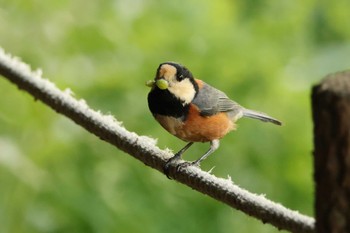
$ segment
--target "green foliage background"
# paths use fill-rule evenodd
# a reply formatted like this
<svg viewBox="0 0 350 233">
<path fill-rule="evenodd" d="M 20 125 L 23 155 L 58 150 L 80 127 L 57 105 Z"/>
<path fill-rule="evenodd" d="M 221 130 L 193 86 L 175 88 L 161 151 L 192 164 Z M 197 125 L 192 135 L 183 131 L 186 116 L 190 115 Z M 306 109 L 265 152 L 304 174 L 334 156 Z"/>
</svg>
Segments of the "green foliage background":
<svg viewBox="0 0 350 233">
<path fill-rule="evenodd" d="M 247 119 L 239 120 L 239 129 L 223 139 L 219 150 L 202 164 L 202 168 L 208 170 L 215 166 L 213 173 L 221 177 L 230 176 L 235 183 L 253 192 L 264 194 L 269 198 L 308 215 L 313 215 L 312 148 L 312 127 L 310 105 L 310 87 L 327 74 L 349 68 L 350 54 L 350 19 L 349 14 L 350 2 L 346 0 L 328 1 L 305 0 L 261 1 L 235 0 L 204 1 L 194 0 L 180 1 L 130 0 L 76 1 L 58 0 L 47 1 L 31 0 L 0 0 L 0 44 L 6 51 L 21 57 L 35 69 L 42 68 L 45 77 L 56 83 L 61 89 L 70 88 L 77 98 L 84 98 L 91 107 L 112 114 L 130 130 L 157 138 L 161 148 L 169 147 L 176 152 L 185 144 L 163 130 L 150 115 L 146 102 L 148 88 L 143 85 L 145 81 L 153 78 L 158 64 L 167 60 L 183 62 L 198 77 L 226 92 L 231 97 L 244 106 L 266 112 L 284 122 L 284 127 L 278 127 Z M 162 175 L 93 136 L 17 88 L 4 79 L 0 79 L 0 232 L 189 232 L 279 232 L 273 228 L 166 178 Z M 186 155 L 186 159 L 194 159 L 207 149 L 208 144 L 196 144 Z"/>
</svg>

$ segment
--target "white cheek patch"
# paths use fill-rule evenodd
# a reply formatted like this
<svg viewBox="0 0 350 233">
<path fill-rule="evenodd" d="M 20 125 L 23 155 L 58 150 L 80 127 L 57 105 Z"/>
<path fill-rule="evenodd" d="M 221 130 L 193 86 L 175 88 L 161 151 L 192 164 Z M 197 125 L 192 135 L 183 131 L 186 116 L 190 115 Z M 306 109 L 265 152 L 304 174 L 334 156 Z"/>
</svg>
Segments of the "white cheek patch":
<svg viewBox="0 0 350 233">
<path fill-rule="evenodd" d="M 184 101 L 184 104 L 188 104 L 194 99 L 196 92 L 195 94 L 195 89 L 193 85 L 189 79 L 185 79 L 179 82 L 171 82 L 170 87 L 169 85 L 168 90 L 178 98 L 183 101 Z"/>
</svg>

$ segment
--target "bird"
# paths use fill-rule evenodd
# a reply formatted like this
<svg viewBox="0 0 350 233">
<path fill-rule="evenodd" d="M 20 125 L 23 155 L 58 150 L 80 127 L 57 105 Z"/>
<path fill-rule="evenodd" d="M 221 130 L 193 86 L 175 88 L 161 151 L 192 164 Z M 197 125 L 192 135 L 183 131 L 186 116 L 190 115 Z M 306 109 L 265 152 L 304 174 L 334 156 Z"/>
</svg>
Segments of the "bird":
<svg viewBox="0 0 350 233">
<path fill-rule="evenodd" d="M 236 129 L 236 121 L 242 117 L 246 117 L 260 120 L 264 122 L 269 122 L 278 125 L 283 125 L 280 121 L 262 112 L 248 109 L 243 107 L 236 102 L 232 100 L 223 92 L 215 88 L 201 80 L 195 78 L 189 69 L 179 63 L 173 62 L 164 62 L 159 65 L 154 80 L 151 80 L 146 83 L 151 89 L 147 97 L 149 109 L 156 121 L 166 130 L 171 134 L 186 142 L 186 145 L 165 163 L 164 172 L 168 176 L 170 165 L 181 158 L 184 152 L 190 148 L 195 143 L 200 142 L 204 143 L 209 141 L 210 145 L 208 150 L 195 161 L 178 164 L 177 169 L 191 165 L 197 166 L 211 154 L 219 148 L 220 140 L 229 132 Z"/>
</svg>

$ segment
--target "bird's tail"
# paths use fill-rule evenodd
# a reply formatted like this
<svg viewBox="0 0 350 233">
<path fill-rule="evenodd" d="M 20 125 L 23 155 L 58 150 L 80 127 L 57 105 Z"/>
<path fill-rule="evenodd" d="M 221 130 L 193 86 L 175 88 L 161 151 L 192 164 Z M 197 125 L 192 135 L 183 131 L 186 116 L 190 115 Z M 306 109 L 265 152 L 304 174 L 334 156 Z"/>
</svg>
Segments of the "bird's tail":
<svg viewBox="0 0 350 233">
<path fill-rule="evenodd" d="M 283 123 L 276 119 L 271 117 L 264 113 L 252 110 L 247 109 L 243 109 L 243 116 L 246 117 L 247 117 L 260 120 L 266 122 L 270 122 L 277 125 L 283 125 L 281 124 Z"/>
</svg>

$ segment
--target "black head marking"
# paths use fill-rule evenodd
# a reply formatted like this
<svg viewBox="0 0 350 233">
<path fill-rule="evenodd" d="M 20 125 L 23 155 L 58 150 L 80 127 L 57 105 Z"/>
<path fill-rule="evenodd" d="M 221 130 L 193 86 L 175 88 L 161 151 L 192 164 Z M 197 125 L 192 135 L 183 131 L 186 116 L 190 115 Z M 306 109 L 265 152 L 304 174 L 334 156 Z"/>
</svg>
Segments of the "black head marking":
<svg viewBox="0 0 350 233">
<path fill-rule="evenodd" d="M 179 63 L 173 62 L 165 62 L 160 64 L 157 70 L 157 75 L 162 65 L 167 64 L 175 67 L 177 72 L 176 73 L 176 78 L 179 82 L 187 78 L 190 80 L 194 87 L 197 94 L 199 87 L 198 89 L 198 85 L 195 80 L 192 74 L 189 69 Z"/>
</svg>

